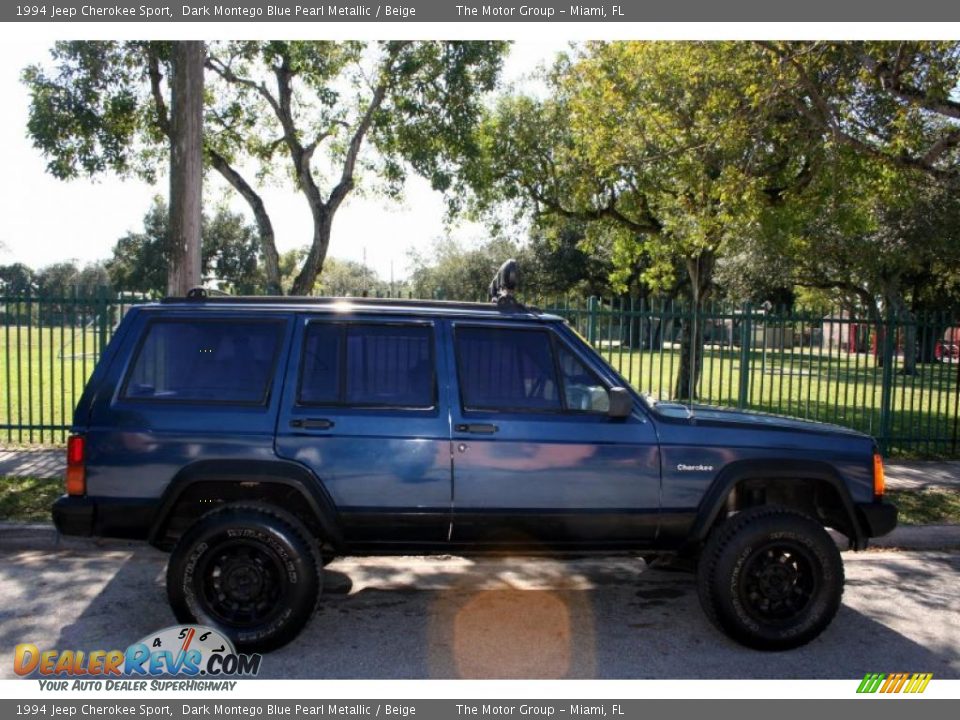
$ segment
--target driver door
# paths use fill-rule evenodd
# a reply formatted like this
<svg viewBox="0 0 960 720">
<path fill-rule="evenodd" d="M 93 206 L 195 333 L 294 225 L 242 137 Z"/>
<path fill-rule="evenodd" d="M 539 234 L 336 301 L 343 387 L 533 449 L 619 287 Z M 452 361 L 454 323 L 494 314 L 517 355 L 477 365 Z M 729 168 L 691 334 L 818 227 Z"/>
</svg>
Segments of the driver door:
<svg viewBox="0 0 960 720">
<path fill-rule="evenodd" d="M 627 419 L 608 417 L 610 377 L 604 378 L 596 358 L 580 352 L 548 324 L 538 323 L 451 322 L 458 401 L 452 404 L 453 470 L 453 543 L 480 543 L 492 546 L 575 547 L 645 546 L 651 544 L 656 533 L 659 504 L 659 453 L 654 427 L 638 407 Z"/>
</svg>

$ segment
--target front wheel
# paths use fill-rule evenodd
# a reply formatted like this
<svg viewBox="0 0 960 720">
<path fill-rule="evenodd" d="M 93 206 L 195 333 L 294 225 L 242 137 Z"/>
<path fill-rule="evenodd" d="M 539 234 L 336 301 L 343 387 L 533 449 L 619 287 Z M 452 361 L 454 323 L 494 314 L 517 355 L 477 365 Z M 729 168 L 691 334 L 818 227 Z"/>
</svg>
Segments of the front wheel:
<svg viewBox="0 0 960 720">
<path fill-rule="evenodd" d="M 712 622 L 738 643 L 760 650 L 785 650 L 803 645 L 814 639 L 828 626 L 839 609 L 844 581 L 842 561 L 835 542 L 819 523 L 807 516 L 785 508 L 766 506 L 740 512 L 715 530 L 708 540 L 698 565 L 698 588 L 701 605 Z"/>
<path fill-rule="evenodd" d="M 294 518 L 282 512 L 259 506 L 226 506 L 203 517 L 187 530 L 172 552 L 167 571 L 168 598 L 178 621 L 215 627 L 231 637 L 238 650 L 257 652 L 275 649 L 292 640 L 307 623 L 315 610 L 322 582 L 322 571 L 316 547 L 305 528 Z"/>
</svg>

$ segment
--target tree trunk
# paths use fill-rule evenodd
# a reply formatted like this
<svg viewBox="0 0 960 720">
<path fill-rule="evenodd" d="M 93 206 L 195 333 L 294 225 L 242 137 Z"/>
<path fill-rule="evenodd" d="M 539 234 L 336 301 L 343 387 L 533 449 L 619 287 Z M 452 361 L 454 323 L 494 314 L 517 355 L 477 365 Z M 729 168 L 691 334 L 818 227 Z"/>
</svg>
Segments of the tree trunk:
<svg viewBox="0 0 960 720">
<path fill-rule="evenodd" d="M 170 220 L 171 244 L 170 265 L 168 269 L 168 294 L 172 296 L 185 296 L 190 289 L 201 285 L 201 236 L 203 145 L 203 100 L 205 47 L 202 41 L 181 41 L 173 43 L 173 76 L 171 84 L 171 128 Z"/>
<path fill-rule="evenodd" d="M 714 266 L 716 257 L 714 251 L 704 250 L 698 257 L 686 259 L 686 265 L 690 281 L 691 303 L 691 317 L 684 319 L 681 326 L 681 335 L 680 362 L 673 395 L 676 400 L 694 401 L 698 398 L 697 390 L 702 370 L 704 349 L 702 325 L 702 314 L 704 305 L 711 289 Z"/>
<path fill-rule="evenodd" d="M 329 247 L 332 225 L 333 213 L 326 210 L 326 206 L 322 205 L 318 208 L 311 208 L 314 212 L 314 230 L 312 244 L 300 272 L 297 276 L 291 290 L 291 295 L 307 296 L 312 294 L 315 283 L 320 272 Z"/>
<path fill-rule="evenodd" d="M 266 285 L 265 291 L 269 295 L 283 295 L 279 263 L 279 254 L 276 247 L 274 229 L 261 197 L 245 179 L 229 164 L 225 158 L 213 150 L 208 150 L 207 155 L 212 165 L 246 201 L 254 216 L 257 226 L 260 245 L 263 257 Z"/>
</svg>

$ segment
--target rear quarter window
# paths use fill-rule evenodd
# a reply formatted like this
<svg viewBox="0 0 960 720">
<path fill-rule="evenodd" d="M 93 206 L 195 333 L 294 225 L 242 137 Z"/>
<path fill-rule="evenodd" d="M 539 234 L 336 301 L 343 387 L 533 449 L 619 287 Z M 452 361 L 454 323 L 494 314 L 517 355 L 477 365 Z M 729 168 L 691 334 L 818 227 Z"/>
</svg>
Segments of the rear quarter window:
<svg viewBox="0 0 960 720">
<path fill-rule="evenodd" d="M 123 386 L 122 398 L 135 401 L 188 402 L 208 404 L 228 403 L 258 405 L 266 403 L 281 341 L 284 322 L 271 320 L 250 320 L 165 319 L 150 321 Z"/>
</svg>

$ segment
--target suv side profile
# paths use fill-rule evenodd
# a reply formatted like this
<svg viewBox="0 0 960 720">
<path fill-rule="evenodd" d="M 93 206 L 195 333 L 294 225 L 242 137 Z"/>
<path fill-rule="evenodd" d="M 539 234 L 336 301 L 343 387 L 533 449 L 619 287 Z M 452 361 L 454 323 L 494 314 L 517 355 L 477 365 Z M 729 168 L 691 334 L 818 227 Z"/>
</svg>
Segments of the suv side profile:
<svg viewBox="0 0 960 720">
<path fill-rule="evenodd" d="M 492 304 L 312 298 L 223 298 L 200 295 L 131 308 L 104 352 L 76 408 L 68 447 L 67 492 L 52 508 L 61 533 L 144 539 L 171 553 L 167 573 L 168 598 L 178 620 L 217 627 L 247 651 L 268 651 L 293 639 L 310 619 L 321 594 L 324 565 L 339 554 L 373 554 L 522 552 L 675 555 L 697 559 L 699 598 L 710 620 L 733 639 L 752 648 L 776 650 L 802 646 L 825 629 L 839 608 L 843 586 L 842 558 L 826 526 L 845 534 L 854 550 L 896 526 L 896 508 L 884 501 L 882 461 L 871 438 L 843 428 L 767 415 L 658 403 L 634 390 L 560 318 L 511 303 Z"/>
</svg>

